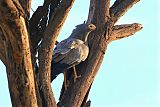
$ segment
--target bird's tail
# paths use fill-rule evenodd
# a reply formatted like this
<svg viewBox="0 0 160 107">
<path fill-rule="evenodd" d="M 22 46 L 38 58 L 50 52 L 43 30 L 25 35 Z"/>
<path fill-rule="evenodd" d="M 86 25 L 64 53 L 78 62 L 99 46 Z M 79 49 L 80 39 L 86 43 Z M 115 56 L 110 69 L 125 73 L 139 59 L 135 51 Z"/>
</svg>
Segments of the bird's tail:
<svg viewBox="0 0 160 107">
<path fill-rule="evenodd" d="M 69 65 L 67 64 L 65 64 L 57 63 L 52 60 L 51 65 L 51 82 L 61 73 L 65 72 L 63 71 L 67 69 Z"/>
</svg>

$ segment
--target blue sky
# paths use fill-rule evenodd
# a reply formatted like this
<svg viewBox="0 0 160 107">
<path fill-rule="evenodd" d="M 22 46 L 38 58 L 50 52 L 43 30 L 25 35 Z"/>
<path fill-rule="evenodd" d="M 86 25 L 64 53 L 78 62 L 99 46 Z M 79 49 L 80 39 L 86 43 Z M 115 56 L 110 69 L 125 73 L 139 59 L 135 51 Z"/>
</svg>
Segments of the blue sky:
<svg viewBox="0 0 160 107">
<path fill-rule="evenodd" d="M 134 35 L 134 36 L 120 40 L 110 43 L 106 52 L 105 57 L 99 72 L 96 77 L 90 93 L 89 98 L 92 102 L 92 107 L 160 107 L 160 102 L 157 100 L 160 99 L 160 76 L 158 66 L 158 60 L 159 56 L 158 51 L 159 46 L 158 45 L 159 37 L 158 31 L 160 22 L 158 20 L 158 0 L 154 0 L 154 2 L 149 0 L 142 0 L 134 6 L 122 17 L 118 23 L 119 24 L 129 23 L 133 23 L 138 22 L 142 24 L 144 28 L 139 32 Z M 58 39 L 59 41 L 69 36 L 72 31 L 77 24 L 83 23 L 83 21 L 87 19 L 89 0 L 77 0 L 68 17 L 60 35 Z M 0 107 L 11 106 L 8 89 L 7 79 L 6 76 L 5 67 L 0 61 L 0 73 L 1 71 L 0 80 Z M 54 88 L 54 94 L 57 100 L 59 95 L 60 89 L 63 79 L 63 75 L 61 75 L 51 84 Z M 36 5 L 40 4 L 33 0 L 33 10 L 36 10 Z"/>
</svg>

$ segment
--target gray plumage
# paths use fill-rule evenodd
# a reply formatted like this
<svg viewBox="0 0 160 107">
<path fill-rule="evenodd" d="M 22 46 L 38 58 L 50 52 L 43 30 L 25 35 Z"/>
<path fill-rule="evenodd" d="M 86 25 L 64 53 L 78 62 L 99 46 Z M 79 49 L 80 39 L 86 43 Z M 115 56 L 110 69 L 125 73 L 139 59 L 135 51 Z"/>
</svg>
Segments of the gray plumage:
<svg viewBox="0 0 160 107">
<path fill-rule="evenodd" d="M 51 67 L 51 81 L 56 78 L 59 74 L 64 72 L 65 70 L 70 68 L 78 64 L 86 59 L 88 55 L 89 51 L 89 49 L 87 43 L 87 39 L 90 32 L 96 29 L 95 25 L 91 24 L 79 24 L 81 25 L 77 25 L 75 29 L 73 30 L 71 35 L 66 39 L 57 44 L 57 45 L 54 50 L 53 53 Z"/>
</svg>

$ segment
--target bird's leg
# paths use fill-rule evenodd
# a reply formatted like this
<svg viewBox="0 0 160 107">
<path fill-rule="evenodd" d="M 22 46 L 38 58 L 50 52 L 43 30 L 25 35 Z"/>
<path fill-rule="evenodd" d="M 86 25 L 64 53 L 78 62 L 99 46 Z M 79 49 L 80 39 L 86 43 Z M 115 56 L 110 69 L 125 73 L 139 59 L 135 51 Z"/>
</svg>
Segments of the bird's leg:
<svg viewBox="0 0 160 107">
<path fill-rule="evenodd" d="M 80 77 L 81 77 L 81 75 L 77 76 L 77 74 L 75 66 L 73 66 L 73 79 L 75 83 L 76 81 L 76 79 Z"/>
<path fill-rule="evenodd" d="M 67 79 L 66 72 L 64 72 L 64 86 L 66 92 L 68 86 Z"/>
</svg>

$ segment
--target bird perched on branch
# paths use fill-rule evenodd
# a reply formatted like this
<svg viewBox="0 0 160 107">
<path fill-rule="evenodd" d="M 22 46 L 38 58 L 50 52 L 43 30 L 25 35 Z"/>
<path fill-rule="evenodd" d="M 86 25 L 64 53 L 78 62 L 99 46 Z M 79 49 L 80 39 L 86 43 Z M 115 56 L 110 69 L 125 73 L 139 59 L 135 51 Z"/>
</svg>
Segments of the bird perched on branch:
<svg viewBox="0 0 160 107">
<path fill-rule="evenodd" d="M 73 68 L 73 79 L 75 83 L 77 76 L 78 78 L 76 71 L 75 66 L 79 64 L 79 63 L 83 61 L 87 58 L 89 51 L 89 49 L 87 43 L 87 39 L 90 32 L 96 29 L 96 26 L 92 24 L 88 24 L 82 23 L 84 24 L 77 25 L 75 29 L 73 30 L 71 35 L 66 39 L 58 43 L 55 48 L 53 52 L 51 66 L 51 81 L 53 81 L 60 73 L 64 73 L 64 78 L 65 90 L 66 88 L 66 73 L 67 69 L 74 67 Z"/>
</svg>

